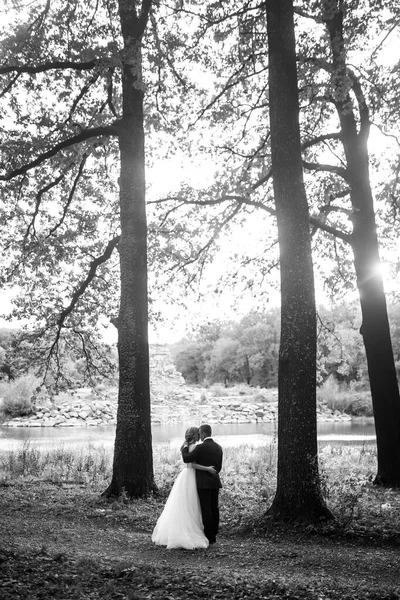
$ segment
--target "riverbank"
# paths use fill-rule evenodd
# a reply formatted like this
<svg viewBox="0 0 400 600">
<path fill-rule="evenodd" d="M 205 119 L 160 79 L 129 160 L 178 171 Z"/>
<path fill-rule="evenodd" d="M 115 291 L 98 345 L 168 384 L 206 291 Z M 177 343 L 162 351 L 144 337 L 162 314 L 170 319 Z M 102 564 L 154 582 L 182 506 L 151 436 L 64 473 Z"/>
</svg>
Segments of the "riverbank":
<svg viewBox="0 0 400 600">
<path fill-rule="evenodd" d="M 194 388 L 181 385 L 165 394 L 160 391 L 152 394 L 151 418 L 153 424 L 166 425 L 177 423 L 198 423 L 205 422 L 215 424 L 275 423 L 277 419 L 277 390 L 263 390 L 248 396 L 242 395 L 229 395 L 219 396 L 213 395 L 213 390 Z M 63 393 L 35 407 L 33 414 L 6 420 L 2 425 L 10 427 L 93 427 L 116 424 L 117 404 L 117 390 L 112 388 L 99 392 L 95 392 L 89 388 L 80 388 L 71 393 Z M 338 421 L 351 421 L 351 416 L 337 410 L 333 410 L 323 403 L 317 403 L 317 419 L 321 422 Z"/>
</svg>

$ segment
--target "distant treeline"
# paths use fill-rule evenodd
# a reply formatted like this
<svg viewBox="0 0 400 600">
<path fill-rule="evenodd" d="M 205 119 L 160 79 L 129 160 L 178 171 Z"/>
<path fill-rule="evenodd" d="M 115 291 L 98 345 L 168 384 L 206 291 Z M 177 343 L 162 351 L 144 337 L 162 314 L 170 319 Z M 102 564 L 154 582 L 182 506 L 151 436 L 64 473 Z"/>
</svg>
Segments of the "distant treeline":
<svg viewBox="0 0 400 600">
<path fill-rule="evenodd" d="M 185 338 L 170 347 L 177 370 L 181 372 L 187 383 L 206 385 L 216 383 L 230 385 L 241 383 L 268 388 L 277 386 L 280 325 L 280 313 L 278 308 L 265 311 L 252 311 L 238 321 L 226 321 L 216 320 L 201 324 L 193 335 Z M 363 341 L 360 333 L 361 317 L 357 304 L 341 304 L 329 310 L 321 306 L 318 311 L 318 381 L 322 384 L 331 374 L 337 381 L 346 383 L 357 382 L 360 386 L 368 384 L 367 368 Z M 400 304 L 394 304 L 389 306 L 394 355 L 398 372 L 400 374 Z"/>
</svg>

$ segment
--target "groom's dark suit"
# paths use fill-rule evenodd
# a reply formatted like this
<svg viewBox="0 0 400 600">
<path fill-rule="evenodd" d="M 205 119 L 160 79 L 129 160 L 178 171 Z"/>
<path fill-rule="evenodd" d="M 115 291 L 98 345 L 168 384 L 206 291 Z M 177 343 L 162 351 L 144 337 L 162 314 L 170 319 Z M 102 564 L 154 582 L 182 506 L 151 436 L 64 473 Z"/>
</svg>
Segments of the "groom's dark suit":
<svg viewBox="0 0 400 600">
<path fill-rule="evenodd" d="M 214 466 L 217 472 L 216 474 L 201 470 L 196 469 L 196 481 L 200 503 L 204 528 L 204 532 L 210 543 L 215 543 L 219 525 L 219 511 L 218 500 L 219 490 L 222 486 L 218 473 L 221 472 L 223 452 L 221 446 L 215 442 L 212 438 L 206 438 L 202 443 L 198 445 L 190 452 L 186 444 L 182 448 L 182 458 L 185 463 L 194 462 L 200 465 L 207 466 Z"/>
</svg>

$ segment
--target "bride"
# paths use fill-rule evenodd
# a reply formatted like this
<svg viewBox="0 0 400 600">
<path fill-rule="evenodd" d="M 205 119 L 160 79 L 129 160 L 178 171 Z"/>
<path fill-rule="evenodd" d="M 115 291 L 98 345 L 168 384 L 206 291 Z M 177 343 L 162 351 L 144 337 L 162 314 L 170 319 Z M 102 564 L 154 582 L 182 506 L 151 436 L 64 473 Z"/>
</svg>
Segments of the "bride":
<svg viewBox="0 0 400 600">
<path fill-rule="evenodd" d="M 195 463 L 188 463 L 178 476 L 174 483 L 164 509 L 157 522 L 152 534 L 152 541 L 156 544 L 165 546 L 169 549 L 176 548 L 194 549 L 208 547 L 209 542 L 204 533 L 199 499 L 196 484 L 195 469 L 205 470 L 216 474 L 214 467 L 202 466 Z M 193 450 L 200 438 L 198 427 L 190 427 L 185 434 L 185 439 L 189 446 L 189 451 Z"/>
</svg>

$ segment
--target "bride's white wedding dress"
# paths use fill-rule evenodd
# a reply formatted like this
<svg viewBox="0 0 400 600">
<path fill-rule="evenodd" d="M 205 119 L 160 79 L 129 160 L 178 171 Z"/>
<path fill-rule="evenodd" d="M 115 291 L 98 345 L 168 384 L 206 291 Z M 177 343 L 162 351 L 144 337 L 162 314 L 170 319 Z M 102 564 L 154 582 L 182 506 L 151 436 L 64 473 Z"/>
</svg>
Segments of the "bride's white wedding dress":
<svg viewBox="0 0 400 600">
<path fill-rule="evenodd" d="M 196 476 L 194 467 L 189 463 L 179 474 L 174 483 L 163 511 L 159 518 L 152 534 L 152 541 L 157 544 L 165 546 L 169 549 L 176 548 L 192 549 L 199 548 L 207 548 L 209 543 L 204 534 L 200 504 L 197 491 L 196 482 Z"/>
</svg>

